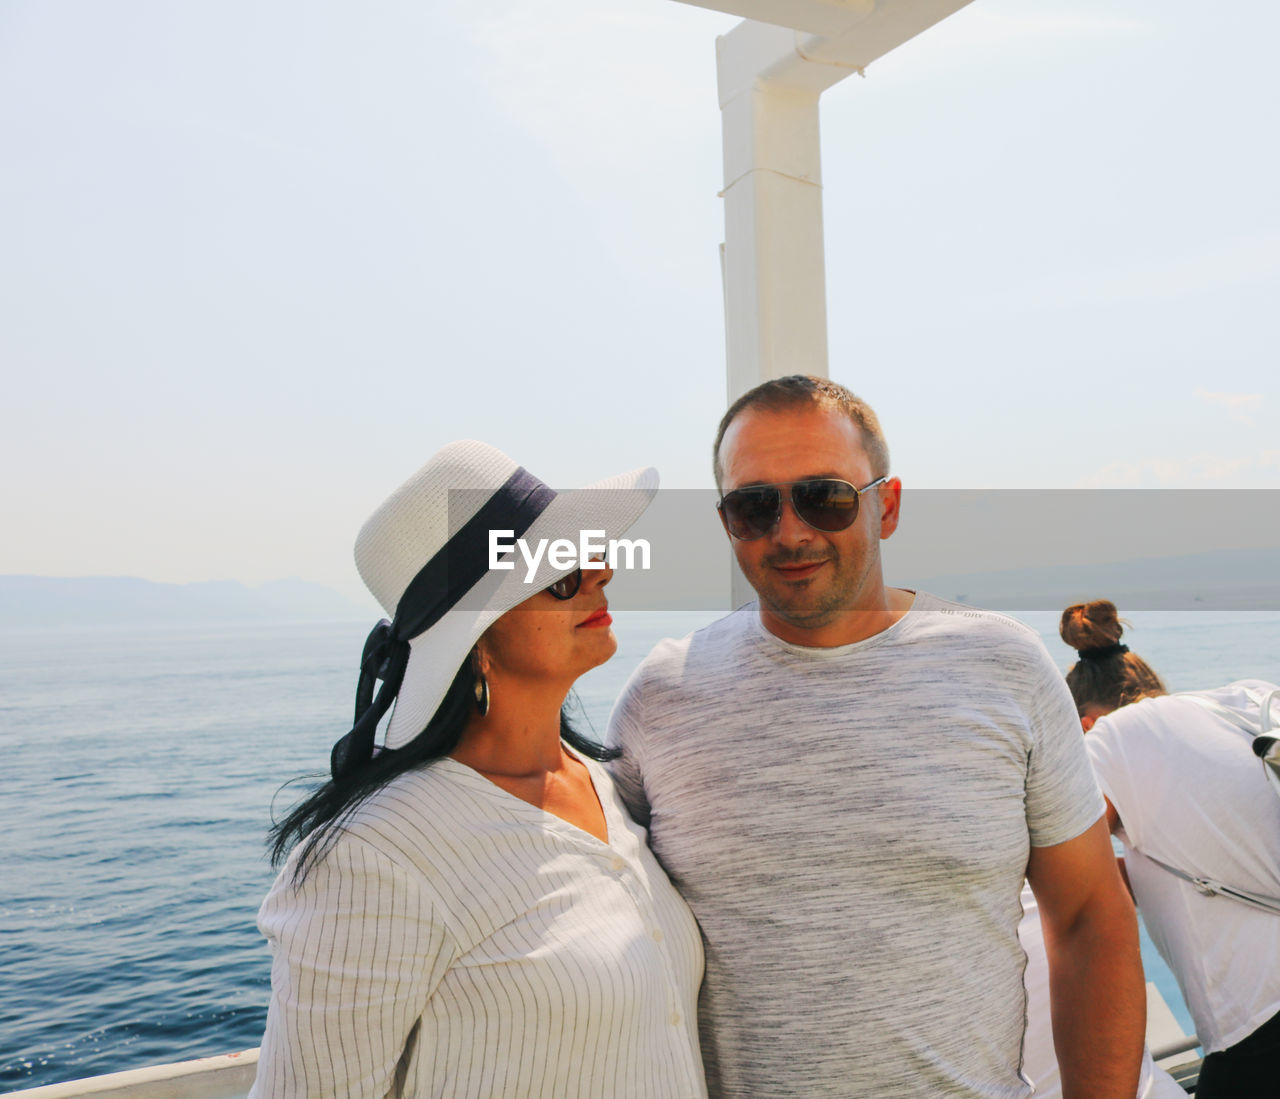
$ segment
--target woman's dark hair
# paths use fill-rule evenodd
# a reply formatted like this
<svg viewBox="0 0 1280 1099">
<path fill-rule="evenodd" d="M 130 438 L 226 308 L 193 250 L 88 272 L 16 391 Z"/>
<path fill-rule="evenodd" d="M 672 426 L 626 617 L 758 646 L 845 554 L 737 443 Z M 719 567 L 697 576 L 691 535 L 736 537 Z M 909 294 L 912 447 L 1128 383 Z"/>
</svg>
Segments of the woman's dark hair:
<svg viewBox="0 0 1280 1099">
<path fill-rule="evenodd" d="M 470 658 L 460 667 L 436 712 L 419 735 L 401 748 L 376 752 L 368 762 L 340 780 L 330 778 L 272 827 L 268 836 L 272 865 L 279 865 L 297 842 L 304 843 L 294 868 L 294 881 L 301 882 L 309 868 L 325 854 L 346 820 L 365 800 L 401 774 L 426 766 L 452 752 L 461 739 L 466 720 L 474 704 L 476 677 Z M 586 757 L 603 762 L 617 758 L 618 750 L 605 747 L 575 731 L 563 708 L 560 717 L 560 738 Z"/>
<path fill-rule="evenodd" d="M 1072 605 L 1062 612 L 1059 631 L 1062 640 L 1077 651 L 1082 658 L 1067 671 L 1066 680 L 1081 717 L 1088 707 L 1095 706 L 1110 711 L 1144 698 L 1166 694 L 1167 690 L 1157 674 L 1145 661 L 1120 643 L 1124 625 L 1114 604 L 1107 600 L 1096 600 L 1089 603 Z"/>
</svg>

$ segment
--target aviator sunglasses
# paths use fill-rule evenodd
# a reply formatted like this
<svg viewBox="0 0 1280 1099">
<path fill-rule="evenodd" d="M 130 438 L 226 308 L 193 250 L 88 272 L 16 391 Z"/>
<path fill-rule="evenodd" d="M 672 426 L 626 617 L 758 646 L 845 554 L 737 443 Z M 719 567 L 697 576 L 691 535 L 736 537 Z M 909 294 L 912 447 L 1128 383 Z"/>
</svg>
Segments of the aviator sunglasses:
<svg viewBox="0 0 1280 1099">
<path fill-rule="evenodd" d="M 849 528 L 857 518 L 861 494 L 883 483 L 888 479 L 886 474 L 859 488 L 846 481 L 833 478 L 817 478 L 785 483 L 751 485 L 726 493 L 716 505 L 728 533 L 737 540 L 748 541 L 759 539 L 771 531 L 781 518 L 783 495 L 786 494 L 796 515 L 808 526 L 824 532 L 837 532 Z"/>
</svg>

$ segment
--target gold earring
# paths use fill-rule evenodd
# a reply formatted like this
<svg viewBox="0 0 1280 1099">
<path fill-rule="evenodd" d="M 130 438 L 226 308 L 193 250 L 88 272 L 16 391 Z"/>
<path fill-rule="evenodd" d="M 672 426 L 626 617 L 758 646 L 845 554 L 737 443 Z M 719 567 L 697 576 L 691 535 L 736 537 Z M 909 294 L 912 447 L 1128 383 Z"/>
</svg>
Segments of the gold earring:
<svg viewBox="0 0 1280 1099">
<path fill-rule="evenodd" d="M 474 689 L 474 695 L 477 708 L 481 716 L 486 716 L 489 711 L 491 699 L 487 679 L 483 673 L 477 670 L 477 678 Z"/>
</svg>

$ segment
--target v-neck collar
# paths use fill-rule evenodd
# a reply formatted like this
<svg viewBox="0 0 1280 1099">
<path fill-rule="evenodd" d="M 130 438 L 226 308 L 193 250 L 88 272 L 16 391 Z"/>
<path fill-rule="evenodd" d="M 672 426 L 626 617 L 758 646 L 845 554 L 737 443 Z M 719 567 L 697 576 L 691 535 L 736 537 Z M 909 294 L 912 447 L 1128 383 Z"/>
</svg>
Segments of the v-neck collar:
<svg viewBox="0 0 1280 1099">
<path fill-rule="evenodd" d="M 621 821 L 616 820 L 614 806 L 606 788 L 602 790 L 601 780 L 608 781 L 594 760 L 587 759 L 566 743 L 563 749 L 584 765 L 605 822 L 607 839 L 603 841 L 596 836 L 559 816 L 529 802 L 505 789 L 474 768 L 448 756 L 436 761 L 433 766 L 443 768 L 459 779 L 478 795 L 492 801 L 509 815 L 536 821 L 544 827 L 579 841 L 610 849 L 623 830 Z"/>
</svg>

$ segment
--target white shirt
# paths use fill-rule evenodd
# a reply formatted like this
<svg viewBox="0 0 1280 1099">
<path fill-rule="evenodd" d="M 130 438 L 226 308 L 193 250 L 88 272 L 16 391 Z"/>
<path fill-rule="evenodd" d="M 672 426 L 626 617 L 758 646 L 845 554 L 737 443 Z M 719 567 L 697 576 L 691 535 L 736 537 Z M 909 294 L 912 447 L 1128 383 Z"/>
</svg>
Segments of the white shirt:
<svg viewBox="0 0 1280 1099">
<path fill-rule="evenodd" d="M 1151 938 L 1176 977 L 1206 1053 L 1229 1049 L 1280 1010 L 1280 917 L 1229 898 L 1201 895 L 1194 886 L 1156 865 L 1145 854 L 1197 876 L 1206 876 L 1258 894 L 1280 897 L 1280 804 L 1245 733 L 1191 700 L 1174 695 L 1147 699 L 1121 708 L 1098 720 L 1084 740 L 1101 786 L 1121 818 L 1129 880 Z M 1243 681 L 1202 695 L 1257 718 L 1258 708 L 1248 691 L 1272 686 L 1258 681 Z"/>
<path fill-rule="evenodd" d="M 295 888 L 291 859 L 263 903 L 258 922 L 273 948 L 272 997 L 253 1096 L 583 1097 L 700 1097 L 706 1095 L 696 1037 L 697 997 L 703 962 L 698 926 L 646 847 L 644 830 L 628 818 L 604 769 L 585 759 L 605 815 L 609 844 L 511 795 L 466 766 L 447 758 L 396 779 L 356 810 L 334 845 Z"/>
<path fill-rule="evenodd" d="M 1028 957 L 1024 978 L 1027 994 L 1027 1023 L 1023 1054 L 1023 1072 L 1034 1082 L 1036 1099 L 1061 1099 L 1062 1087 L 1052 1032 L 1048 961 L 1038 905 L 1028 884 L 1022 892 L 1024 915 L 1018 929 L 1019 939 Z M 1145 1044 L 1136 1099 L 1185 1099 L 1186 1093 L 1168 1073 L 1154 1063 L 1150 1049 Z"/>
</svg>

